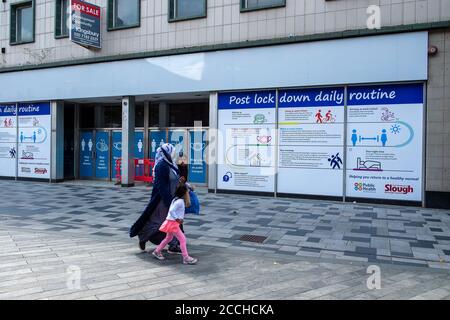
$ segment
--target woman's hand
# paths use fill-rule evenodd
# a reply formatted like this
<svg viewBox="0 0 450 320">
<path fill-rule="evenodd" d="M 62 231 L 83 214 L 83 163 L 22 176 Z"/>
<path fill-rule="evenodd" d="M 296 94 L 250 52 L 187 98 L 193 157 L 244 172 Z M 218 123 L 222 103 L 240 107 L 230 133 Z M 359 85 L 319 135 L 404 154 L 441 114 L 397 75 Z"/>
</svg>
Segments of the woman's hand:
<svg viewBox="0 0 450 320">
<path fill-rule="evenodd" d="M 185 183 L 186 181 L 186 179 L 183 175 L 181 178 L 180 176 L 179 182 L 181 183 Z"/>
</svg>

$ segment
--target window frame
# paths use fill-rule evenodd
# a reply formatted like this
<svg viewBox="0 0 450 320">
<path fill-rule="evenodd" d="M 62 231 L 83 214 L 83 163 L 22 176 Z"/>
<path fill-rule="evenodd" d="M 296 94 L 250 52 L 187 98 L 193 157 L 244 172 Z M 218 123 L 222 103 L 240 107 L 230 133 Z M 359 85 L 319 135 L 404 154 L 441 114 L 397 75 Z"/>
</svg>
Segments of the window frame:
<svg viewBox="0 0 450 320">
<path fill-rule="evenodd" d="M 114 26 L 115 13 L 115 9 L 114 8 L 117 0 L 108 0 L 107 3 L 107 31 L 114 31 L 127 29 L 134 28 L 139 28 L 141 25 L 141 0 L 138 0 L 138 21 L 136 24 L 123 26 Z"/>
<path fill-rule="evenodd" d="M 70 29 L 68 26 L 67 30 L 67 34 L 62 34 L 61 30 L 59 28 L 62 26 L 58 26 L 58 21 L 57 16 L 58 12 L 61 12 L 61 8 L 59 4 L 64 0 L 56 0 L 55 3 L 55 18 L 54 35 L 55 39 L 59 39 L 68 38 L 70 37 Z M 70 4 L 71 0 L 65 0 L 68 1 L 68 12 L 66 13 L 68 18 L 69 18 L 70 14 Z M 60 19 L 59 23 L 61 24 L 61 17 L 58 19 Z M 58 29 L 60 33 L 58 35 Z"/>
<path fill-rule="evenodd" d="M 26 0 L 24 1 L 17 2 L 10 4 L 10 11 L 9 42 L 10 46 L 28 44 L 35 43 L 36 21 L 36 13 L 35 0 Z M 17 10 L 23 7 L 28 7 L 31 5 L 32 12 L 32 39 L 24 41 L 20 40 L 19 42 L 17 39 L 17 35 L 18 30 L 17 25 Z"/>
<path fill-rule="evenodd" d="M 183 21 L 199 19 L 206 18 L 207 16 L 207 8 L 208 10 L 207 3 L 208 5 L 207 0 L 203 0 L 205 3 L 205 9 L 203 14 L 193 16 L 185 17 L 171 17 L 170 12 L 170 10 L 172 2 L 175 6 L 175 1 L 178 1 L 176 0 L 168 0 L 168 21 L 169 23 Z"/>
<path fill-rule="evenodd" d="M 286 7 L 286 0 L 281 0 L 281 3 L 272 5 L 266 5 L 254 8 L 245 8 L 245 1 L 247 0 L 240 0 L 240 12 L 242 13 L 254 11 L 265 10 L 271 9 L 278 8 Z"/>
</svg>

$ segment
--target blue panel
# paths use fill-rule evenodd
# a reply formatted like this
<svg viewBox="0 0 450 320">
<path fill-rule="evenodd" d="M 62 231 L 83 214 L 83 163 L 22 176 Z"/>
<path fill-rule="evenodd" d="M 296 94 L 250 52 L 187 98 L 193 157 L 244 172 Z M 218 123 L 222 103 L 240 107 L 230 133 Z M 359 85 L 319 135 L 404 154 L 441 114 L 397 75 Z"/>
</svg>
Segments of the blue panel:
<svg viewBox="0 0 450 320">
<path fill-rule="evenodd" d="M 144 136 L 143 132 L 139 131 L 136 131 L 135 134 L 135 144 L 134 157 L 137 159 L 144 159 Z"/>
<path fill-rule="evenodd" d="M 279 90 L 279 108 L 288 107 L 305 107 L 328 106 L 344 106 L 345 98 L 345 93 L 343 87 L 337 88 L 320 88 L 301 90 Z"/>
<path fill-rule="evenodd" d="M 23 116 L 42 115 L 49 115 L 51 114 L 50 107 L 50 103 L 46 102 L 44 103 L 35 103 L 25 104 L 21 103 L 18 105 L 19 111 L 19 116 Z"/>
<path fill-rule="evenodd" d="M 186 155 L 185 144 L 185 130 L 172 130 L 174 131 L 169 131 L 169 143 L 170 143 L 175 147 L 176 157 L 178 157 L 181 151 L 182 152 Z"/>
<path fill-rule="evenodd" d="M 159 146 L 167 142 L 166 139 L 166 132 L 164 131 L 152 131 L 149 133 L 150 149 L 150 159 L 155 159 L 156 151 Z"/>
<path fill-rule="evenodd" d="M 112 172 L 112 176 L 113 180 L 115 179 L 117 174 L 116 167 L 116 161 L 122 157 L 122 133 L 120 132 L 113 132 L 112 135 L 112 157 L 111 162 Z"/>
<path fill-rule="evenodd" d="M 0 105 L 0 117 L 5 116 L 5 117 L 10 116 L 16 116 L 16 105 L 14 104 L 9 104 L 3 105 L 4 104 Z"/>
<path fill-rule="evenodd" d="M 109 167 L 110 163 L 109 148 L 110 150 L 109 141 L 109 132 L 97 132 L 96 137 L 96 178 L 103 179 L 109 179 Z"/>
<path fill-rule="evenodd" d="M 94 170 L 93 161 L 93 153 L 94 149 L 93 132 L 81 132 L 80 137 L 80 177 L 85 178 L 93 178 L 93 168 Z"/>
<path fill-rule="evenodd" d="M 270 91 L 264 91 L 242 92 L 231 92 L 223 93 L 219 94 L 218 103 L 218 109 L 236 109 L 259 108 L 276 108 L 276 93 L 275 89 Z"/>
<path fill-rule="evenodd" d="M 393 85 L 370 86 L 348 87 L 348 105 L 369 105 L 392 104 L 412 104 L 423 103 L 423 84 L 421 83 L 415 84 Z"/>
<path fill-rule="evenodd" d="M 190 151 L 189 172 L 188 176 L 190 182 L 197 183 L 206 183 L 206 163 L 205 159 L 206 141 L 206 131 L 191 131 L 190 134 Z"/>
</svg>

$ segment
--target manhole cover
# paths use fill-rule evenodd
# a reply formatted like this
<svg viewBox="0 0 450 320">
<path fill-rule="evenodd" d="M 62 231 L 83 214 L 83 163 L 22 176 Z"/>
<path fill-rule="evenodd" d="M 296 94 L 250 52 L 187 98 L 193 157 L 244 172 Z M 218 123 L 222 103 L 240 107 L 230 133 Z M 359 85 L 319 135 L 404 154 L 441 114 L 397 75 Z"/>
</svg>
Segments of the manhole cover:
<svg viewBox="0 0 450 320">
<path fill-rule="evenodd" d="M 244 235 L 239 239 L 242 241 L 258 243 L 262 243 L 268 238 L 263 236 L 249 235 Z"/>
</svg>

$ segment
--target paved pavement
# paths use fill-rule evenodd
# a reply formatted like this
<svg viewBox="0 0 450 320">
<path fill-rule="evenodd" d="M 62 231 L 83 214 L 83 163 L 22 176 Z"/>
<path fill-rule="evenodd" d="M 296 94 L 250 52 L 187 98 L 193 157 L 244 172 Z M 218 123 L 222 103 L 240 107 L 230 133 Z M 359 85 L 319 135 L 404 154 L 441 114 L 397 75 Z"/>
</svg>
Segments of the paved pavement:
<svg viewBox="0 0 450 320">
<path fill-rule="evenodd" d="M 198 266 L 183 266 L 179 256 L 170 256 L 167 261 L 161 262 L 138 250 L 136 239 L 129 240 L 127 232 L 146 204 L 151 190 L 146 187 L 124 189 L 112 186 L 81 186 L 74 184 L 54 184 L 0 181 L 2 204 L 0 208 L 0 299 L 240 299 L 450 299 L 450 254 L 449 211 L 388 206 L 351 204 L 306 200 L 275 199 L 234 195 L 218 195 L 199 190 L 203 215 L 187 217 L 186 230 L 192 254 L 201 260 Z M 378 265 L 381 270 L 381 290 L 369 290 L 366 286 L 368 265 Z M 81 269 L 81 288 L 72 290 L 67 287 L 68 269 L 71 265 Z M 262 244 L 239 241 L 240 237 L 246 234 L 268 237 Z"/>
</svg>

